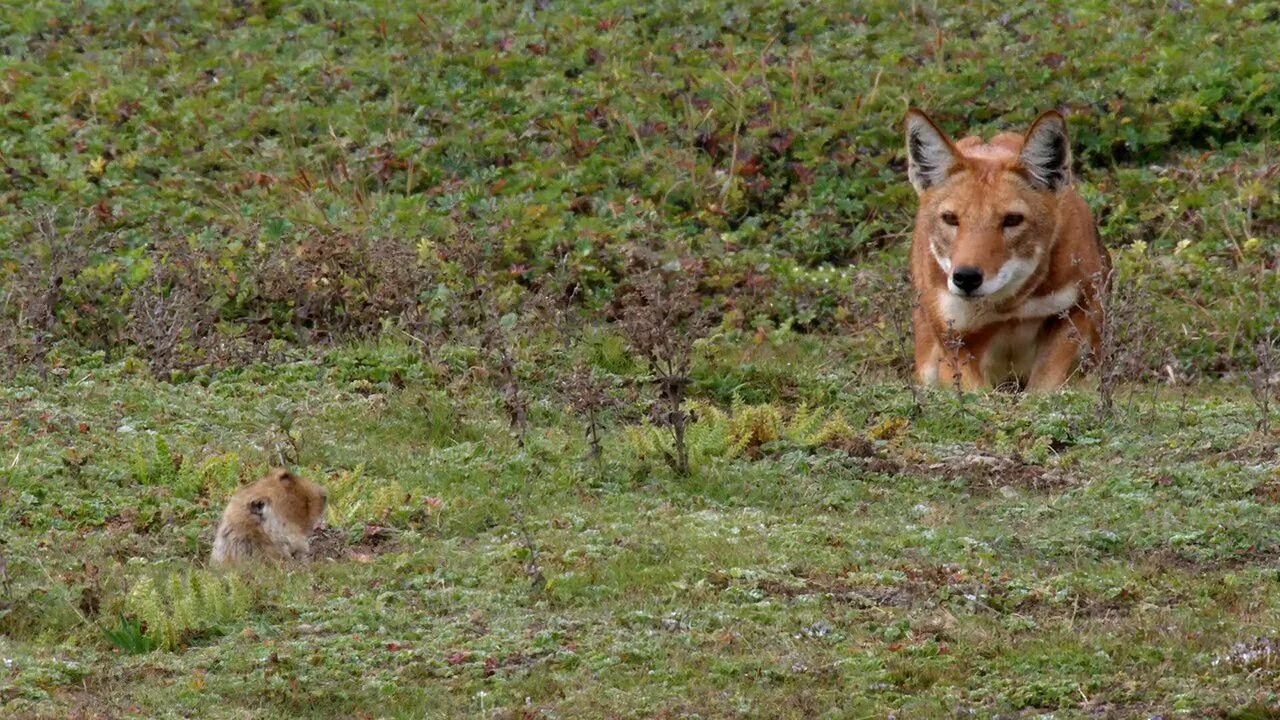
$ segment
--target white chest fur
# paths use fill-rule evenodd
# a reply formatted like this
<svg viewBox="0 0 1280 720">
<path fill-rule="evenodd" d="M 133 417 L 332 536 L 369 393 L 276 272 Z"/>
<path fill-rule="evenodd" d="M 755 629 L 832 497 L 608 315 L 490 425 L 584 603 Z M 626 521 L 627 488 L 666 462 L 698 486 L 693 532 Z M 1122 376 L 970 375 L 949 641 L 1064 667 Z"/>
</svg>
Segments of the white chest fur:
<svg viewBox="0 0 1280 720">
<path fill-rule="evenodd" d="M 1031 297 L 1014 307 L 997 311 L 991 304 L 981 299 L 972 300 L 958 297 L 947 289 L 938 290 L 938 308 L 942 319 L 953 331 L 961 333 L 971 332 L 991 324 L 1011 320 L 1040 320 L 1066 312 L 1076 305 L 1080 297 L 1079 284 L 1071 284 L 1049 294 Z"/>
</svg>

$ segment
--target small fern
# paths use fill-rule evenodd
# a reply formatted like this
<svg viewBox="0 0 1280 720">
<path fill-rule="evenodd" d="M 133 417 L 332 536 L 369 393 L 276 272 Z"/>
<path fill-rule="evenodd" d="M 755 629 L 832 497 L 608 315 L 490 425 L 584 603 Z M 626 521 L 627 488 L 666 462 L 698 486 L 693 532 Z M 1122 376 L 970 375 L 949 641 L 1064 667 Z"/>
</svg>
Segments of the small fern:
<svg viewBox="0 0 1280 720">
<path fill-rule="evenodd" d="M 239 577 L 232 574 L 219 574 L 202 570 L 194 570 L 184 573 L 174 573 L 160 581 L 151 576 L 145 576 L 136 582 L 125 600 L 124 609 L 156 645 L 167 650 L 176 650 L 193 637 L 209 633 L 243 615 L 252 605 L 252 594 Z"/>
<path fill-rule="evenodd" d="M 783 441 L 804 448 L 825 447 L 863 455 L 868 441 L 854 430 L 841 411 L 830 412 L 803 406 L 787 421 L 781 408 L 773 404 L 748 405 L 735 400 L 729 412 L 703 402 L 689 402 L 689 410 L 695 419 L 688 429 L 687 442 L 694 465 L 714 459 L 730 459 L 742 456 L 756 458 L 766 444 Z M 670 434 L 663 428 L 651 426 L 633 427 L 623 430 L 624 446 L 640 458 L 670 454 Z"/>
<path fill-rule="evenodd" d="M 695 421 L 689 427 L 687 440 L 691 456 L 697 461 L 704 461 L 711 458 L 725 457 L 730 454 L 732 442 L 730 432 L 728 414 L 711 404 L 699 402 L 689 402 L 689 410 Z"/>
<path fill-rule="evenodd" d="M 786 424 L 784 432 L 785 437 L 798 445 L 806 447 L 815 445 L 814 439 L 819 435 L 827 424 L 836 420 L 843 421 L 843 414 L 838 411 L 834 413 L 829 413 L 804 404 L 797 409 L 793 416 Z"/>
<path fill-rule="evenodd" d="M 777 406 L 771 404 L 755 405 L 745 405 L 735 402 L 730 421 L 730 432 L 732 455 L 745 454 L 753 458 L 758 456 L 762 446 L 781 439 L 783 427 L 782 412 Z"/>
<path fill-rule="evenodd" d="M 189 483 L 197 487 L 199 492 L 220 500 L 227 498 L 238 489 L 243 461 L 235 452 L 209 457 L 198 466 L 190 470 L 192 477 Z"/>
<path fill-rule="evenodd" d="M 238 482 L 242 462 L 238 455 L 231 453 L 212 457 L 200 463 L 184 462 L 183 455 L 173 452 L 165 437 L 157 435 L 151 448 L 138 447 L 130 460 L 131 473 L 138 483 L 149 486 L 162 486 L 170 489 L 174 496 L 192 501 L 201 495 L 220 496 L 234 490 Z"/>
<path fill-rule="evenodd" d="M 178 471 L 182 458 L 173 454 L 166 439 L 161 435 L 155 435 L 150 453 L 139 446 L 130 459 L 131 473 L 140 484 L 154 486 L 174 486 L 178 477 Z"/>
</svg>

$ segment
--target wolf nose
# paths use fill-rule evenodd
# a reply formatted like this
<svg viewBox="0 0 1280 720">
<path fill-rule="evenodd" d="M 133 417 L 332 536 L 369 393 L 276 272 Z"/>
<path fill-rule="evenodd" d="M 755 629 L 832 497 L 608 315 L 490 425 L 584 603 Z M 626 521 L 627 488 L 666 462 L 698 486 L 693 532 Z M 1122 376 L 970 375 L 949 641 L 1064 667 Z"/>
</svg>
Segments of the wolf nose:
<svg viewBox="0 0 1280 720">
<path fill-rule="evenodd" d="M 978 267 L 966 266 L 955 269 L 952 275 L 952 283 L 964 293 L 969 294 L 978 289 L 983 284 L 983 273 Z"/>
</svg>

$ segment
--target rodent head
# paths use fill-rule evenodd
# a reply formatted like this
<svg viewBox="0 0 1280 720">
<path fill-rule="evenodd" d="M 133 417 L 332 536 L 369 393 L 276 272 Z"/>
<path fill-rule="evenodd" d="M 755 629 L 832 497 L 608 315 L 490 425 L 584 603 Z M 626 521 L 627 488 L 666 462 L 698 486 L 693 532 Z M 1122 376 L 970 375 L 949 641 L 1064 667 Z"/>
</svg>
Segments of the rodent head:
<svg viewBox="0 0 1280 720">
<path fill-rule="evenodd" d="M 308 534 L 317 527 L 322 518 L 327 505 L 327 491 L 321 486 L 297 475 L 284 468 L 273 468 L 261 482 L 266 490 L 265 497 L 260 497 L 253 502 L 270 502 L 274 513 L 288 524 L 295 527 Z"/>
</svg>

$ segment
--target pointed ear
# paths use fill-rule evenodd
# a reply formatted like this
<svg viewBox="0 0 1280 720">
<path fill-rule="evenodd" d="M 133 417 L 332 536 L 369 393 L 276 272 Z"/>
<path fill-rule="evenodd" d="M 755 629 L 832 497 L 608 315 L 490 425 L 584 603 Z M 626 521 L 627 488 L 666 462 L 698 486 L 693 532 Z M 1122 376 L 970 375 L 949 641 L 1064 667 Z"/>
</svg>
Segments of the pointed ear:
<svg viewBox="0 0 1280 720">
<path fill-rule="evenodd" d="M 927 189 L 944 181 L 958 161 L 959 153 L 950 138 L 926 115 L 918 109 L 911 109 L 907 114 L 904 121 L 908 162 L 908 177 L 918 193 L 922 193 Z"/>
<path fill-rule="evenodd" d="M 250 502 L 249 507 L 249 511 L 252 515 L 260 520 L 263 519 L 265 510 L 267 503 L 266 499 L 259 498 Z"/>
<path fill-rule="evenodd" d="M 1039 116 L 1026 133 L 1021 154 L 1021 162 L 1033 185 L 1042 190 L 1055 191 L 1071 184 L 1071 155 L 1065 120 L 1061 114 L 1055 111 L 1048 111 Z"/>
</svg>

